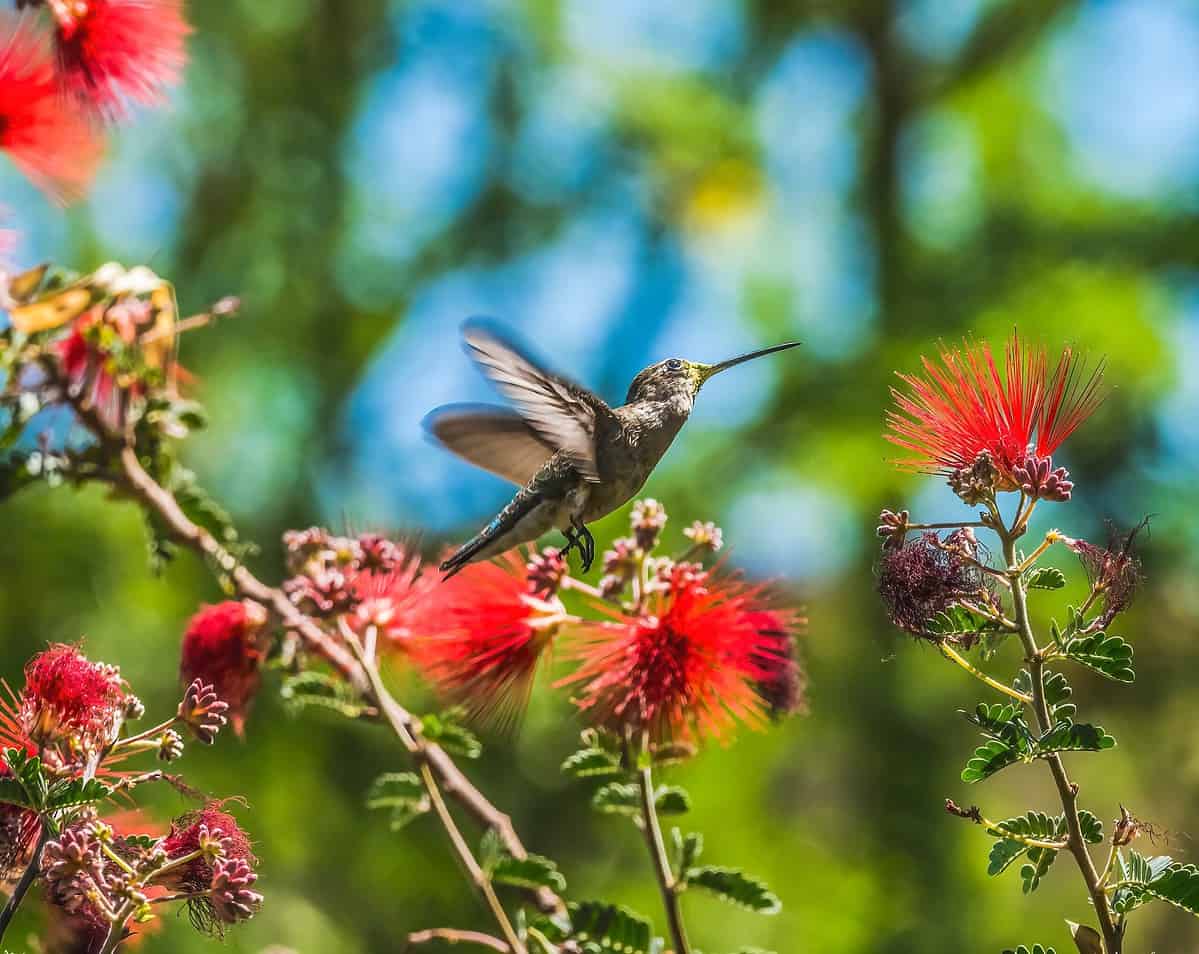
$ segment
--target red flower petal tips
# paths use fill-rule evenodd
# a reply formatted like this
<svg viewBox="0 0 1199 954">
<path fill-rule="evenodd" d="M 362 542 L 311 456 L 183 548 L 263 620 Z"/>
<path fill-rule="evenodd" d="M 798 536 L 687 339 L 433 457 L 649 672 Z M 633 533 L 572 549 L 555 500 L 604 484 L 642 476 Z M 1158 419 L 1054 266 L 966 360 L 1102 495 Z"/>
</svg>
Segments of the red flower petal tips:
<svg viewBox="0 0 1199 954">
<path fill-rule="evenodd" d="M 99 160 L 102 146 L 94 130 L 77 108 L 63 99 L 53 59 L 46 45 L 28 22 L 2 19 L 0 23 L 0 148 L 31 181 L 57 201 L 64 202 L 80 197 L 87 189 Z"/>
<path fill-rule="evenodd" d="M 188 684 L 198 678 L 212 687 L 221 700 L 228 704 L 228 716 L 235 731 L 240 736 L 244 735 L 245 718 L 250 704 L 259 686 L 261 666 L 264 654 L 259 645 L 259 637 L 267 620 L 266 612 L 261 606 L 250 601 L 227 601 L 215 605 L 202 607 L 189 622 L 182 641 L 180 669 L 181 683 Z"/>
<path fill-rule="evenodd" d="M 1102 401 L 1102 363 L 1086 374 L 1077 353 L 1066 347 L 1052 368 L 1046 349 L 1029 347 L 1014 332 L 1005 349 L 1004 374 L 1000 373 L 989 345 L 967 344 L 960 350 L 942 346 L 939 362 L 923 358 L 924 374 L 899 374 L 908 392 L 892 389 L 897 408 L 887 414 L 888 440 L 910 453 L 897 463 L 915 470 L 949 476 L 967 470 L 985 453 L 998 476 L 997 489 L 1014 490 L 1027 482 L 1025 465 L 1032 459 L 1048 459 Z"/>
<path fill-rule="evenodd" d="M 128 104 L 157 105 L 163 101 L 165 88 L 178 80 L 186 62 L 185 37 L 192 31 L 183 15 L 181 0 L 48 0 L 56 22 L 56 45 L 63 86 L 81 106 L 93 110 L 106 119 L 119 119 L 126 115 Z"/>
</svg>

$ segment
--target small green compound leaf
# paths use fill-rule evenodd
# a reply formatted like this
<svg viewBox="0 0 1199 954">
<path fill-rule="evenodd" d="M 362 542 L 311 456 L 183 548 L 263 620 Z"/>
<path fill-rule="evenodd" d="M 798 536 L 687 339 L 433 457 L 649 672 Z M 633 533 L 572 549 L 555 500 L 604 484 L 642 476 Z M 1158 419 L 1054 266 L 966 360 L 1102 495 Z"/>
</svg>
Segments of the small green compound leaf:
<svg viewBox="0 0 1199 954">
<path fill-rule="evenodd" d="M 1066 578 L 1063 572 L 1057 568 L 1045 566 L 1033 569 L 1028 575 L 1025 582 L 1027 589 L 1037 589 L 1054 590 L 1063 588 L 1066 584 Z"/>
<path fill-rule="evenodd" d="M 999 840 L 992 846 L 987 873 L 994 876 L 1007 869 L 1015 860 L 1032 851 L 1042 852 L 1046 849 L 1032 849 L 1020 838 L 1030 838 L 1043 841 L 1061 840 L 1065 827 L 1063 818 L 1049 816 L 1042 812 L 1030 811 L 1024 815 L 1007 819 L 988 829 L 988 833 L 999 836 Z M 1040 863 L 1039 853 L 1036 860 Z"/>
<path fill-rule="evenodd" d="M 561 941 L 572 940 L 599 945 L 593 950 L 617 954 L 654 954 L 657 948 L 650 922 L 624 907 L 597 902 L 584 902 L 569 905 L 570 932 L 552 939 Z"/>
<path fill-rule="evenodd" d="M 1199 917 L 1199 869 L 1193 864 L 1180 864 L 1165 856 L 1146 859 L 1131 850 L 1128 864 L 1121 861 L 1126 880 L 1137 882 L 1117 891 L 1112 906 L 1120 913 L 1126 913 L 1148 900 L 1160 900 Z"/>
<path fill-rule="evenodd" d="M 655 803 L 656 811 L 661 815 L 679 815 L 684 814 L 690 810 L 690 797 L 684 789 L 676 786 L 659 786 L 655 793 Z"/>
<path fill-rule="evenodd" d="M 391 811 L 391 830 L 399 830 L 416 818 L 428 811 L 430 807 L 424 787 L 419 777 L 411 772 L 381 774 L 372 784 L 367 794 L 366 805 L 369 810 L 386 809 Z"/>
<path fill-rule="evenodd" d="M 1102 822 L 1092 812 L 1085 810 L 1080 810 L 1078 814 L 1084 840 L 1092 844 L 1098 844 L 1104 841 Z"/>
<path fill-rule="evenodd" d="M 542 856 L 530 855 L 522 859 L 518 859 L 510 855 L 503 855 L 491 866 L 490 873 L 493 882 L 522 888 L 535 889 L 545 887 L 561 894 L 566 888 L 565 878 L 558 870 L 555 862 Z"/>
<path fill-rule="evenodd" d="M 762 882 L 734 868 L 715 866 L 704 866 L 686 870 L 683 881 L 688 885 L 704 889 L 731 903 L 762 914 L 774 914 L 781 910 L 781 903 L 777 896 Z"/>
<path fill-rule="evenodd" d="M 612 782 L 604 785 L 596 791 L 592 799 L 592 807 L 598 811 L 611 814 L 638 815 L 641 811 L 641 802 L 639 788 L 633 784 L 618 782 Z"/>
<path fill-rule="evenodd" d="M 1015 949 L 1005 949 L 1001 954 L 1056 954 L 1054 948 L 1050 947 L 1045 947 L 1039 944 L 1035 944 L 1030 947 L 1022 944 Z"/>
<path fill-rule="evenodd" d="M 702 833 L 689 833 L 684 836 L 679 828 L 673 828 L 671 834 L 674 847 L 674 854 L 675 870 L 680 871 L 685 871 L 695 866 L 702 854 L 704 841 Z"/>
<path fill-rule="evenodd" d="M 962 780 L 969 783 L 977 782 L 989 777 L 1007 766 L 1022 760 L 1023 756 L 1018 747 L 998 739 L 992 739 L 977 748 L 961 774 Z"/>
<path fill-rule="evenodd" d="M 49 789 L 49 782 L 43 773 L 41 759 L 36 755 L 31 756 L 21 749 L 9 748 L 4 751 L 4 760 L 14 779 L 24 792 L 25 800 L 22 804 L 39 811 L 45 804 Z"/>
<path fill-rule="evenodd" d="M 1135 678 L 1132 662 L 1134 653 L 1132 646 L 1119 636 L 1100 632 L 1092 635 L 1074 638 L 1065 645 L 1064 650 L 1066 656 L 1114 681 L 1131 684 Z"/>
<path fill-rule="evenodd" d="M 310 707 L 327 708 L 347 718 L 356 719 L 364 715 L 368 709 L 350 686 L 341 680 L 324 673 L 308 671 L 290 676 L 283 681 L 280 692 L 285 709 L 294 715 Z"/>
<path fill-rule="evenodd" d="M 996 628 L 995 622 L 966 608 L 956 605 L 947 610 L 938 613 L 927 622 L 926 627 L 927 634 L 942 637 L 958 637 L 978 634 Z"/>
<path fill-rule="evenodd" d="M 1038 888 L 1041 880 L 1057 858 L 1058 851 L 1039 847 L 1028 848 L 1026 855 L 1027 863 L 1021 867 L 1020 874 L 1022 881 L 1022 889 L 1025 894 L 1031 893 Z"/>
<path fill-rule="evenodd" d="M 1022 712 L 1022 708 L 1014 704 L 1008 703 L 999 703 L 993 704 L 979 703 L 973 713 L 966 713 L 966 718 L 981 729 L 987 735 L 1002 739 L 1011 738 L 1015 728 L 1014 723 L 1018 715 Z"/>
<path fill-rule="evenodd" d="M 471 759 L 479 758 L 483 749 L 482 743 L 475 734 L 458 721 L 459 710 L 449 710 L 440 714 L 429 714 L 421 717 L 421 732 L 428 739 L 432 740 L 449 753 Z"/>
<path fill-rule="evenodd" d="M 606 776 L 623 774 L 620 763 L 616 755 L 600 748 L 588 747 L 579 750 L 567 757 L 561 767 L 563 773 L 578 778 Z"/>
<path fill-rule="evenodd" d="M 50 786 L 45 801 L 45 809 L 50 810 L 57 810 L 91 804 L 103 800 L 112 794 L 111 787 L 94 778 L 89 780 L 75 779 L 62 780 Z"/>
<path fill-rule="evenodd" d="M 1117 741 L 1100 726 L 1084 723 L 1077 723 L 1067 720 L 1055 725 L 1036 742 L 1033 754 L 1036 757 L 1043 757 L 1060 751 L 1099 751 L 1114 747 Z"/>
</svg>

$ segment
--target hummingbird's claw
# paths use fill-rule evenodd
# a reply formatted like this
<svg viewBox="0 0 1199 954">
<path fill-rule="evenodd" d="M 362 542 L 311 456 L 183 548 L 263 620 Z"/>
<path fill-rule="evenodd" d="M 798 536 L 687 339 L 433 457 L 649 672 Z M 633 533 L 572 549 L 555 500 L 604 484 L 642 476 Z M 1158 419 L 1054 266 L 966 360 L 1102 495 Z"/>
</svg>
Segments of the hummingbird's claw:
<svg viewBox="0 0 1199 954">
<path fill-rule="evenodd" d="M 567 546 L 561 551 L 561 555 L 565 557 L 572 549 L 578 549 L 580 556 L 582 573 L 587 573 L 593 564 L 595 555 L 595 543 L 593 535 L 583 523 L 572 521 L 571 527 L 563 531 L 568 541 Z"/>
</svg>

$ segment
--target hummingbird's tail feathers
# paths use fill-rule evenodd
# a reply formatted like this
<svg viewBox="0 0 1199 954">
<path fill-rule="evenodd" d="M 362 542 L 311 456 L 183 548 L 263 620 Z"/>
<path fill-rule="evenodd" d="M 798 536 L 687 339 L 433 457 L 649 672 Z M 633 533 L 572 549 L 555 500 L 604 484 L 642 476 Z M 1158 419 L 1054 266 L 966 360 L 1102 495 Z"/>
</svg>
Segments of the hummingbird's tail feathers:
<svg viewBox="0 0 1199 954">
<path fill-rule="evenodd" d="M 483 404 L 460 403 L 445 405 L 430 412 L 422 421 L 422 426 L 429 436 L 456 455 L 473 464 L 519 486 L 526 485 L 555 450 L 544 442 L 521 416 L 510 409 Z"/>
<path fill-rule="evenodd" d="M 503 539 L 530 512 L 541 502 L 541 495 L 534 492 L 522 491 L 482 530 L 443 562 L 439 567 L 447 579 L 461 570 L 470 563 L 493 556 L 525 541 L 518 538 L 507 545 Z"/>
</svg>

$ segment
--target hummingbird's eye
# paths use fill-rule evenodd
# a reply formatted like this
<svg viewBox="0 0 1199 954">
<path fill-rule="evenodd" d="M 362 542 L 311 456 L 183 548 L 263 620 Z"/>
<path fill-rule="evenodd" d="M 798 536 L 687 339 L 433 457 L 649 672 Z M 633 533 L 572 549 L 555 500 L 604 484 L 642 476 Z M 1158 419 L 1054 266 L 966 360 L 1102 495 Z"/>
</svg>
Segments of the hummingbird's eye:
<svg viewBox="0 0 1199 954">
<path fill-rule="evenodd" d="M 666 361 L 665 366 L 667 370 L 674 372 L 681 371 L 684 365 L 682 360 L 675 358 L 673 358 Z"/>
</svg>

